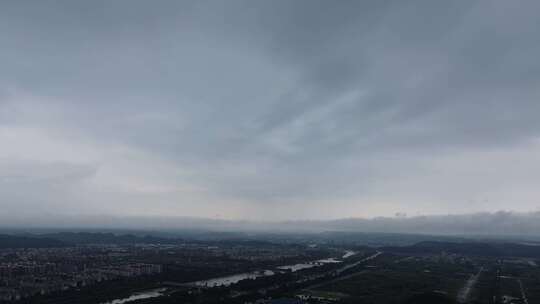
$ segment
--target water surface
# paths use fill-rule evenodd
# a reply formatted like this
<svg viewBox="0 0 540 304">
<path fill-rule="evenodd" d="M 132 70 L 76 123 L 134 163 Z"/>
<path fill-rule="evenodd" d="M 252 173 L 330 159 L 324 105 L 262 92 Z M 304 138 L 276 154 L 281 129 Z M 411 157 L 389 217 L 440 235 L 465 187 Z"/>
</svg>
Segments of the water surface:
<svg viewBox="0 0 540 304">
<path fill-rule="evenodd" d="M 129 297 L 116 299 L 108 302 L 102 303 L 105 304 L 121 304 L 126 303 L 137 300 L 152 298 L 163 296 L 165 291 L 168 290 L 165 288 L 158 288 L 160 289 L 155 289 L 146 291 L 138 292 L 131 295 Z"/>
</svg>

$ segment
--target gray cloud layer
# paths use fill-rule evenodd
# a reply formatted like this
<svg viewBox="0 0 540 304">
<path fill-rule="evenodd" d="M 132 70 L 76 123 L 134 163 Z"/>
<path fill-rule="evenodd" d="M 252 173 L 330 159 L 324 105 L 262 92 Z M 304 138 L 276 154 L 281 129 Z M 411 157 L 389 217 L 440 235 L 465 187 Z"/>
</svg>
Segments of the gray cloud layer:
<svg viewBox="0 0 540 304">
<path fill-rule="evenodd" d="M 499 211 L 494 213 L 477 213 L 467 214 L 418 216 L 408 217 L 402 214 L 391 217 L 377 217 L 370 219 L 351 218 L 332 220 L 277 221 L 241 221 L 168 216 L 152 217 L 145 216 L 127 217 L 102 216 L 48 217 L 23 218 L 15 216 L 2 222 L 0 229 L 60 229 L 120 229 L 158 231 L 175 231 L 179 232 L 187 230 L 194 231 L 242 232 L 255 233 L 263 232 L 288 233 L 314 233 L 339 231 L 343 232 L 419 234 L 467 236 L 506 237 L 513 236 L 533 240 L 540 240 L 540 212 L 519 213 Z"/>
<path fill-rule="evenodd" d="M 21 213 L 140 215 L 179 215 L 234 218 L 272 219 L 391 215 L 398 211 L 410 214 L 457 213 L 509 209 L 521 211 L 539 210 L 537 183 L 540 178 L 540 119 L 539 3 L 535 1 L 404 1 L 204 1 L 54 1 L 19 1 L 1 4 L 0 17 L 0 201 L 4 214 Z"/>
</svg>

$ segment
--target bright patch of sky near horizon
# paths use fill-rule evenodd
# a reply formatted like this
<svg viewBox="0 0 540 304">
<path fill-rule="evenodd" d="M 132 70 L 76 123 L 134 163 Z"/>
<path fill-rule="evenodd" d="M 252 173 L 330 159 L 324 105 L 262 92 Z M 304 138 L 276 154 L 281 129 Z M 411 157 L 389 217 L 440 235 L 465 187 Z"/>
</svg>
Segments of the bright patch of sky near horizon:
<svg viewBox="0 0 540 304">
<path fill-rule="evenodd" d="M 0 14 L 0 218 L 13 214 L 33 216 L 92 215 L 135 216 L 191 216 L 265 220 L 355 217 L 368 217 L 406 213 L 410 215 L 458 213 L 505 210 L 532 211 L 540 210 L 540 58 L 540 1 L 311 1 L 232 1 L 14 1 L 1 4 Z"/>
</svg>

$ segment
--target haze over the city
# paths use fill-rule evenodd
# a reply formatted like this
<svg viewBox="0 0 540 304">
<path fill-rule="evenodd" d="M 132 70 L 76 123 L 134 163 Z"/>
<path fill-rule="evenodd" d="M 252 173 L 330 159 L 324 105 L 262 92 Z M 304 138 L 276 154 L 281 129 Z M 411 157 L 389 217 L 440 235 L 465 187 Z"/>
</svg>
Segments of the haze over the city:
<svg viewBox="0 0 540 304">
<path fill-rule="evenodd" d="M 125 1 L 3 1 L 0 5 L 0 222 L 16 225 L 66 224 L 113 222 L 120 218 L 168 218 L 183 217 L 259 221 L 392 217 L 397 225 L 353 226 L 369 231 L 409 229 L 414 232 L 444 231 L 440 226 L 412 226 L 403 222 L 412 217 L 438 215 L 435 220 L 463 228 L 463 223 L 475 224 L 479 233 L 508 218 L 507 228 L 522 223 L 516 234 L 537 229 L 540 209 L 540 25 L 538 1 L 415 1 Z"/>
</svg>

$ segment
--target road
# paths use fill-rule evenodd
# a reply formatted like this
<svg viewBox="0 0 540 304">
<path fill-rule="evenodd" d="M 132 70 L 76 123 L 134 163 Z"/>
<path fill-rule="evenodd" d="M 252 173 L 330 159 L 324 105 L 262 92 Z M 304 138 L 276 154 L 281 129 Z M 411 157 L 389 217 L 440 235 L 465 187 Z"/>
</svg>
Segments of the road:
<svg viewBox="0 0 540 304">
<path fill-rule="evenodd" d="M 330 284 L 335 282 L 347 279 L 361 274 L 366 272 L 366 270 L 362 270 L 357 272 L 343 276 L 338 277 L 331 280 L 316 284 L 310 286 L 306 288 L 303 289 L 305 290 L 313 290 L 318 288 L 324 285 Z M 374 254 L 358 261 L 354 263 L 346 265 L 343 267 L 335 271 L 335 272 L 338 276 L 346 270 L 350 269 L 370 260 L 371 260 L 379 256 L 379 255 L 383 253 L 379 251 Z"/>
<path fill-rule="evenodd" d="M 373 259 L 379 256 L 383 252 L 377 251 L 376 253 L 363 259 L 351 264 L 346 265 L 336 271 L 338 275 L 347 270 L 357 266 L 365 262 Z"/>
<path fill-rule="evenodd" d="M 522 279 L 518 279 L 518 284 L 519 282 L 522 298 L 522 299 L 525 304 L 529 304 L 528 299 L 525 292 L 522 281 L 520 280 Z"/>
<path fill-rule="evenodd" d="M 457 302 L 460 303 L 467 303 L 468 300 L 471 292 L 477 282 L 480 275 L 483 270 L 483 267 L 481 267 L 477 274 L 473 275 L 469 278 L 465 284 L 465 285 L 459 292 L 457 296 Z"/>
</svg>

